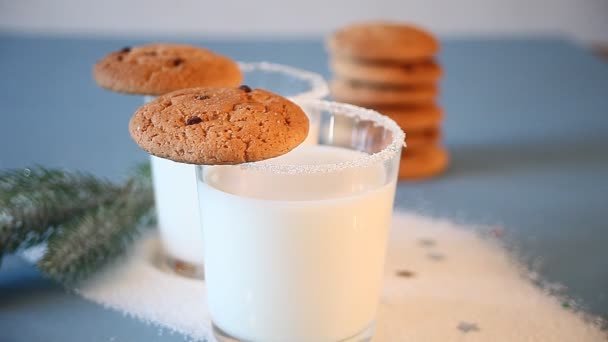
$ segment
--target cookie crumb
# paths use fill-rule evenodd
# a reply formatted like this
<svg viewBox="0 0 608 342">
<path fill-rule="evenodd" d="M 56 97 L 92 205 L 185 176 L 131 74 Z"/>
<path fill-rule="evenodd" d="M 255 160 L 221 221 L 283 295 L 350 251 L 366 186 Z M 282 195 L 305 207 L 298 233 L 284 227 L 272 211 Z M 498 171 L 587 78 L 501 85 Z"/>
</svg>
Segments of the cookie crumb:
<svg viewBox="0 0 608 342">
<path fill-rule="evenodd" d="M 197 124 L 203 122 L 203 120 L 199 117 L 192 117 L 187 120 L 186 124 L 189 125 Z"/>
<path fill-rule="evenodd" d="M 419 245 L 423 247 L 431 247 L 436 245 L 436 241 L 430 238 L 423 238 L 418 240 Z"/>
<path fill-rule="evenodd" d="M 434 261 L 442 261 L 447 257 L 443 254 L 439 253 L 430 253 L 426 255 L 428 258 Z"/>
<path fill-rule="evenodd" d="M 252 90 L 249 86 L 245 85 L 242 85 L 238 88 L 240 89 L 247 93 L 251 92 Z"/>
<path fill-rule="evenodd" d="M 192 277 L 196 275 L 196 268 L 193 266 L 187 263 L 179 261 L 175 261 L 174 266 L 176 271 L 180 274 Z"/>
<path fill-rule="evenodd" d="M 400 277 L 409 278 L 414 277 L 415 273 L 407 270 L 399 270 L 395 272 L 396 276 Z"/>
<path fill-rule="evenodd" d="M 475 323 L 465 322 L 463 321 L 458 324 L 457 329 L 464 333 L 475 332 L 480 331 L 480 330 L 479 326 Z"/>
<path fill-rule="evenodd" d="M 500 227 L 495 227 L 490 230 L 491 234 L 495 237 L 500 238 L 504 236 L 504 230 Z"/>
</svg>

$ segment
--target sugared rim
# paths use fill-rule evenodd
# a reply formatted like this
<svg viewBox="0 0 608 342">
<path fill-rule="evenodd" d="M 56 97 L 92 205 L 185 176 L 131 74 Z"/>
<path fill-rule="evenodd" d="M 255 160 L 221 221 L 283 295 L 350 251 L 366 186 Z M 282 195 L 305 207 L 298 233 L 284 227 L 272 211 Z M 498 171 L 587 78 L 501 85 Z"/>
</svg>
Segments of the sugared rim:
<svg viewBox="0 0 608 342">
<path fill-rule="evenodd" d="M 287 74 L 306 81 L 310 84 L 310 90 L 301 93 L 295 96 L 289 96 L 289 98 L 299 101 L 307 99 L 321 99 L 325 97 L 329 94 L 329 88 L 324 78 L 319 74 L 285 65 L 262 61 L 262 62 L 239 62 L 237 63 L 242 72 L 254 71 L 259 70 L 281 73 Z"/>
<path fill-rule="evenodd" d="M 391 131 L 393 136 L 390 144 L 378 152 L 349 161 L 327 164 L 308 165 L 304 164 L 299 165 L 295 164 L 273 164 L 272 159 L 258 162 L 239 164 L 243 168 L 270 172 L 280 174 L 301 174 L 324 173 L 338 172 L 344 170 L 354 168 L 363 168 L 376 165 L 392 158 L 396 157 L 401 150 L 405 145 L 405 134 L 401 128 L 390 118 L 375 111 L 352 105 L 343 103 L 321 100 L 306 99 L 298 103 L 305 108 L 312 107 L 316 109 L 337 113 L 344 116 L 354 118 L 370 121 Z"/>
</svg>

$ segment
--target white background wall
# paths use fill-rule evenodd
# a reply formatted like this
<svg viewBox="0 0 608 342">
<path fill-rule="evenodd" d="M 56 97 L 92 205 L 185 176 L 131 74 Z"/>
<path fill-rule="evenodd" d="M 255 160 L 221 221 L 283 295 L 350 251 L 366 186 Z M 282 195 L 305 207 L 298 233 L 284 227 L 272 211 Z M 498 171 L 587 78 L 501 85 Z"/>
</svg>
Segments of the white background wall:
<svg viewBox="0 0 608 342">
<path fill-rule="evenodd" d="M 300 0 L 296 1 L 280 0 L 251 0 L 247 1 L 221 0 L 207 1 L 201 0 L 0 0 L 0 30 L 31 32 L 114 35 L 119 34 L 161 34 L 165 35 L 180 34 L 200 36 L 211 35 L 227 37 L 258 36 L 320 36 L 335 28 L 351 21 L 380 18 L 410 21 L 418 23 L 440 34 L 453 35 L 563 34 L 585 41 L 608 41 L 608 0 L 375 0 Z"/>
</svg>

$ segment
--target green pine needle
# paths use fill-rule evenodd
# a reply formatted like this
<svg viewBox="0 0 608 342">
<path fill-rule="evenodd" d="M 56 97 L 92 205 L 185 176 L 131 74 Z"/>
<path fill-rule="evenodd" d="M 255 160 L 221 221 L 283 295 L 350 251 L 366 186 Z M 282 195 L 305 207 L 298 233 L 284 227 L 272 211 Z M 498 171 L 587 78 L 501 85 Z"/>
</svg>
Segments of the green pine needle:
<svg viewBox="0 0 608 342">
<path fill-rule="evenodd" d="M 120 194 L 121 188 L 104 180 L 100 180 L 88 174 L 36 167 L 31 169 L 17 170 L 12 170 L 0 172 L 0 259 L 4 254 L 13 253 L 24 248 L 30 247 L 44 241 L 58 225 L 70 219 L 102 204 L 108 203 Z"/>
<path fill-rule="evenodd" d="M 72 284 L 84 279 L 105 265 L 118 256 L 122 255 L 144 228 L 149 226 L 153 205 L 153 196 L 151 187 L 145 186 L 136 181 L 131 181 L 126 187 L 125 192 L 110 204 L 103 205 L 89 212 L 66 223 L 58 233 L 48 239 L 47 251 L 38 264 L 41 271 L 63 284 Z"/>
<path fill-rule="evenodd" d="M 84 173 L 37 167 L 31 169 L 0 171 L 0 262 L 3 255 L 46 242 L 47 246 L 45 254 L 38 264 L 40 270 L 52 278 L 66 285 L 74 283 L 87 277 L 123 253 L 144 228 L 153 224 L 153 192 L 151 182 L 151 174 L 149 162 L 137 166 L 125 184 L 117 185 Z"/>
</svg>

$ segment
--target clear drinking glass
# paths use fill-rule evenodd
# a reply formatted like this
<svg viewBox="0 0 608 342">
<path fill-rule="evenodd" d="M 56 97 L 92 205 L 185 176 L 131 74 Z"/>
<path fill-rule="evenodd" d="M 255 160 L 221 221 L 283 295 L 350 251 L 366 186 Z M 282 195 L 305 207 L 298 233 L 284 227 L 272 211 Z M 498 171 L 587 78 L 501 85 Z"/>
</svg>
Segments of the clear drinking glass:
<svg viewBox="0 0 608 342">
<path fill-rule="evenodd" d="M 373 111 L 345 104 L 318 101 L 299 101 L 302 108 L 319 114 L 320 127 L 317 144 L 305 144 L 282 156 L 261 162 L 230 166 L 196 166 L 204 244 L 205 277 L 208 303 L 216 338 L 221 341 L 307 342 L 344 341 L 366 341 L 372 337 L 381 286 L 384 262 L 404 133 L 392 120 Z"/>
<path fill-rule="evenodd" d="M 173 270 L 183 275 L 199 278 L 203 277 L 202 267 L 203 263 L 203 240 L 200 223 L 194 165 L 174 162 L 170 160 L 151 156 L 151 165 L 158 223 L 162 243 L 164 247 L 166 261 Z M 306 99 L 320 99 L 326 96 L 329 91 L 326 83 L 321 75 L 287 66 L 265 62 L 244 63 L 238 63 L 244 75 L 244 83 L 252 88 L 262 88 L 292 99 L 296 102 Z M 318 113 L 308 112 L 312 127 L 307 141 L 311 143 L 316 142 L 318 135 Z M 145 102 L 151 101 L 155 97 L 146 97 Z"/>
</svg>

